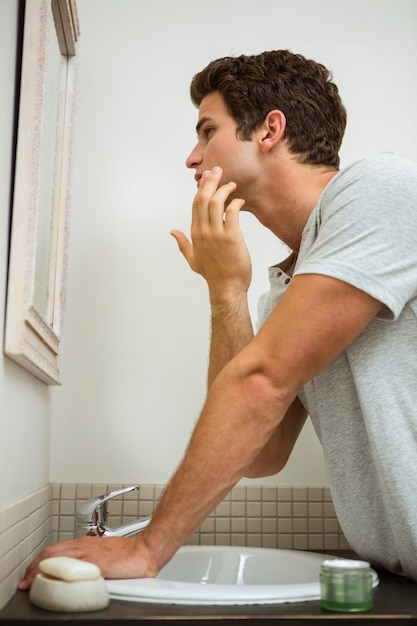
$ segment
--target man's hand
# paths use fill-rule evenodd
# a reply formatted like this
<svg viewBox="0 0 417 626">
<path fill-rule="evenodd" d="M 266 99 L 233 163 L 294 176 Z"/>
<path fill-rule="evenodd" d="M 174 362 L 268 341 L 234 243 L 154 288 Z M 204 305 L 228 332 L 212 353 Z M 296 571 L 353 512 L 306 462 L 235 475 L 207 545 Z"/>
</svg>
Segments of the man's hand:
<svg viewBox="0 0 417 626">
<path fill-rule="evenodd" d="M 226 206 L 227 199 L 236 189 L 236 184 L 232 182 L 219 186 L 222 173 L 221 168 L 215 168 L 210 172 L 205 172 L 199 182 L 198 190 L 194 199 L 192 211 L 191 242 L 185 234 L 177 230 L 171 232 L 178 244 L 180 250 L 193 270 L 203 276 L 208 284 L 212 300 L 233 298 L 243 292 L 247 292 L 251 279 L 251 260 L 239 224 L 239 213 L 244 205 L 244 199 L 235 198 Z"/>
<path fill-rule="evenodd" d="M 132 537 L 111 537 L 103 538 L 87 536 L 54 544 L 45 548 L 28 567 L 18 589 L 25 590 L 29 589 L 35 577 L 39 571 L 39 564 L 41 560 L 52 557 L 63 556 L 71 557 L 96 564 L 105 578 L 133 578 L 154 577 L 158 573 L 158 569 L 145 543 L 139 535 Z"/>
</svg>

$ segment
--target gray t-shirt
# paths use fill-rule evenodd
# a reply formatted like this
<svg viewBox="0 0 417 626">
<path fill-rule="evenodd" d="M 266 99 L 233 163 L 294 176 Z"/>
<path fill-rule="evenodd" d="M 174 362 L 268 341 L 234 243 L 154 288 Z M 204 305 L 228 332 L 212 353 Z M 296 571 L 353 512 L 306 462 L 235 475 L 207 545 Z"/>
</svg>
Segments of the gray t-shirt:
<svg viewBox="0 0 417 626">
<path fill-rule="evenodd" d="M 298 394 L 307 409 L 322 445 L 332 496 L 340 524 L 352 548 L 363 558 L 398 573 L 417 579 L 417 164 L 388 153 L 357 162 L 336 175 L 327 186 L 305 227 L 294 275 L 313 273 L 331 276 L 353 285 L 381 301 L 383 305 L 379 313 L 359 336 L 322 372 L 304 386 Z M 286 286 L 287 276 L 275 267 L 269 269 L 271 291 L 260 300 L 260 321 L 266 319 Z"/>
</svg>

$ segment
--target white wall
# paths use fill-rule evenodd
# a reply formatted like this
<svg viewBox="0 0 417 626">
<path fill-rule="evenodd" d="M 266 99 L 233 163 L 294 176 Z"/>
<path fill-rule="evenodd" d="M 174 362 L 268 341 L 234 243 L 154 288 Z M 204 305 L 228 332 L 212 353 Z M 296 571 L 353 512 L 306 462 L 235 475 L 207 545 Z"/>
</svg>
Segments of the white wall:
<svg viewBox="0 0 417 626">
<path fill-rule="evenodd" d="M 51 413 L 51 394 L 49 388 L 3 355 L 0 359 L 0 490 L 0 509 L 26 496 L 49 482 L 50 417 Z M 12 148 L 13 126 L 14 92 L 18 6 L 18 0 L 2 0 L 0 4 L 0 73 L 2 84 L 0 91 L 0 251 L 0 310 L 4 319 L 7 271 L 10 193 L 10 184 L 12 173 Z"/>
<path fill-rule="evenodd" d="M 178 462 L 205 397 L 209 310 L 205 285 L 200 277 L 191 273 L 168 232 L 174 227 L 189 231 L 191 201 L 196 190 L 193 175 L 184 168 L 184 161 L 194 144 L 197 112 L 188 100 L 190 78 L 213 58 L 230 54 L 255 53 L 268 49 L 289 48 L 322 62 L 332 69 L 350 116 L 342 155 L 343 165 L 372 152 L 389 150 L 417 159 L 417 82 L 414 77 L 417 58 L 417 3 L 413 0 L 215 0 L 77 0 L 81 27 L 78 111 L 63 386 L 53 391 L 54 413 L 52 432 L 51 480 L 61 482 L 124 482 L 165 483 Z M 285 256 L 281 245 L 248 215 L 241 220 L 254 261 L 254 279 L 251 292 L 251 309 L 267 286 L 265 267 Z M 319 448 L 311 429 L 305 433 L 287 470 L 275 481 L 281 484 L 327 484 Z"/>
</svg>

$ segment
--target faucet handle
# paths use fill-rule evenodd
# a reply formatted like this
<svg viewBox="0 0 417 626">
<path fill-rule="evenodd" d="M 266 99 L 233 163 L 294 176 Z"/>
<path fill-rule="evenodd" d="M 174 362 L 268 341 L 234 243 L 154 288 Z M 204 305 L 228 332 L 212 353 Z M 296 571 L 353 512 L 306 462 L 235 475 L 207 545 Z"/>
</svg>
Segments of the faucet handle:
<svg viewBox="0 0 417 626">
<path fill-rule="evenodd" d="M 108 501 L 121 495 L 135 490 L 139 490 L 140 486 L 130 486 L 130 487 L 119 489 L 103 495 L 89 499 L 80 506 L 77 512 L 76 516 L 78 524 L 92 524 L 95 526 L 98 524 L 104 524 L 107 520 L 107 515 L 108 513 L 106 505 Z"/>
</svg>

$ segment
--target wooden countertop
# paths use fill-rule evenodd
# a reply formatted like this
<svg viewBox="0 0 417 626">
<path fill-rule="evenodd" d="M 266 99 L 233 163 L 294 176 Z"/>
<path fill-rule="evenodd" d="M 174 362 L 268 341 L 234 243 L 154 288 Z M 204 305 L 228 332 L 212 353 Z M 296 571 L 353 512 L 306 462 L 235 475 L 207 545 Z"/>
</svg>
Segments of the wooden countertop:
<svg viewBox="0 0 417 626">
<path fill-rule="evenodd" d="M 0 625 L 18 626 L 31 622 L 34 626 L 49 625 L 53 622 L 63 622 L 77 626 L 88 625 L 98 621 L 106 621 L 110 624 L 121 624 L 136 621 L 144 625 L 155 626 L 167 622 L 171 625 L 190 626 L 190 621 L 201 624 L 212 621 L 216 622 L 216 626 L 244 624 L 250 626 L 267 624 L 273 622 L 285 623 L 285 619 L 292 626 L 312 624 L 322 621 L 329 625 L 343 622 L 343 624 L 367 624 L 388 626 L 390 624 L 417 624 L 417 583 L 406 578 L 379 571 L 380 583 L 374 592 L 374 609 L 365 613 L 330 613 L 321 609 L 319 601 L 301 602 L 286 604 L 243 606 L 182 606 L 129 602 L 111 600 L 109 607 L 105 610 L 86 613 L 56 613 L 43 610 L 32 605 L 29 601 L 28 593 L 19 591 L 15 595 L 0 613 Z"/>
</svg>

